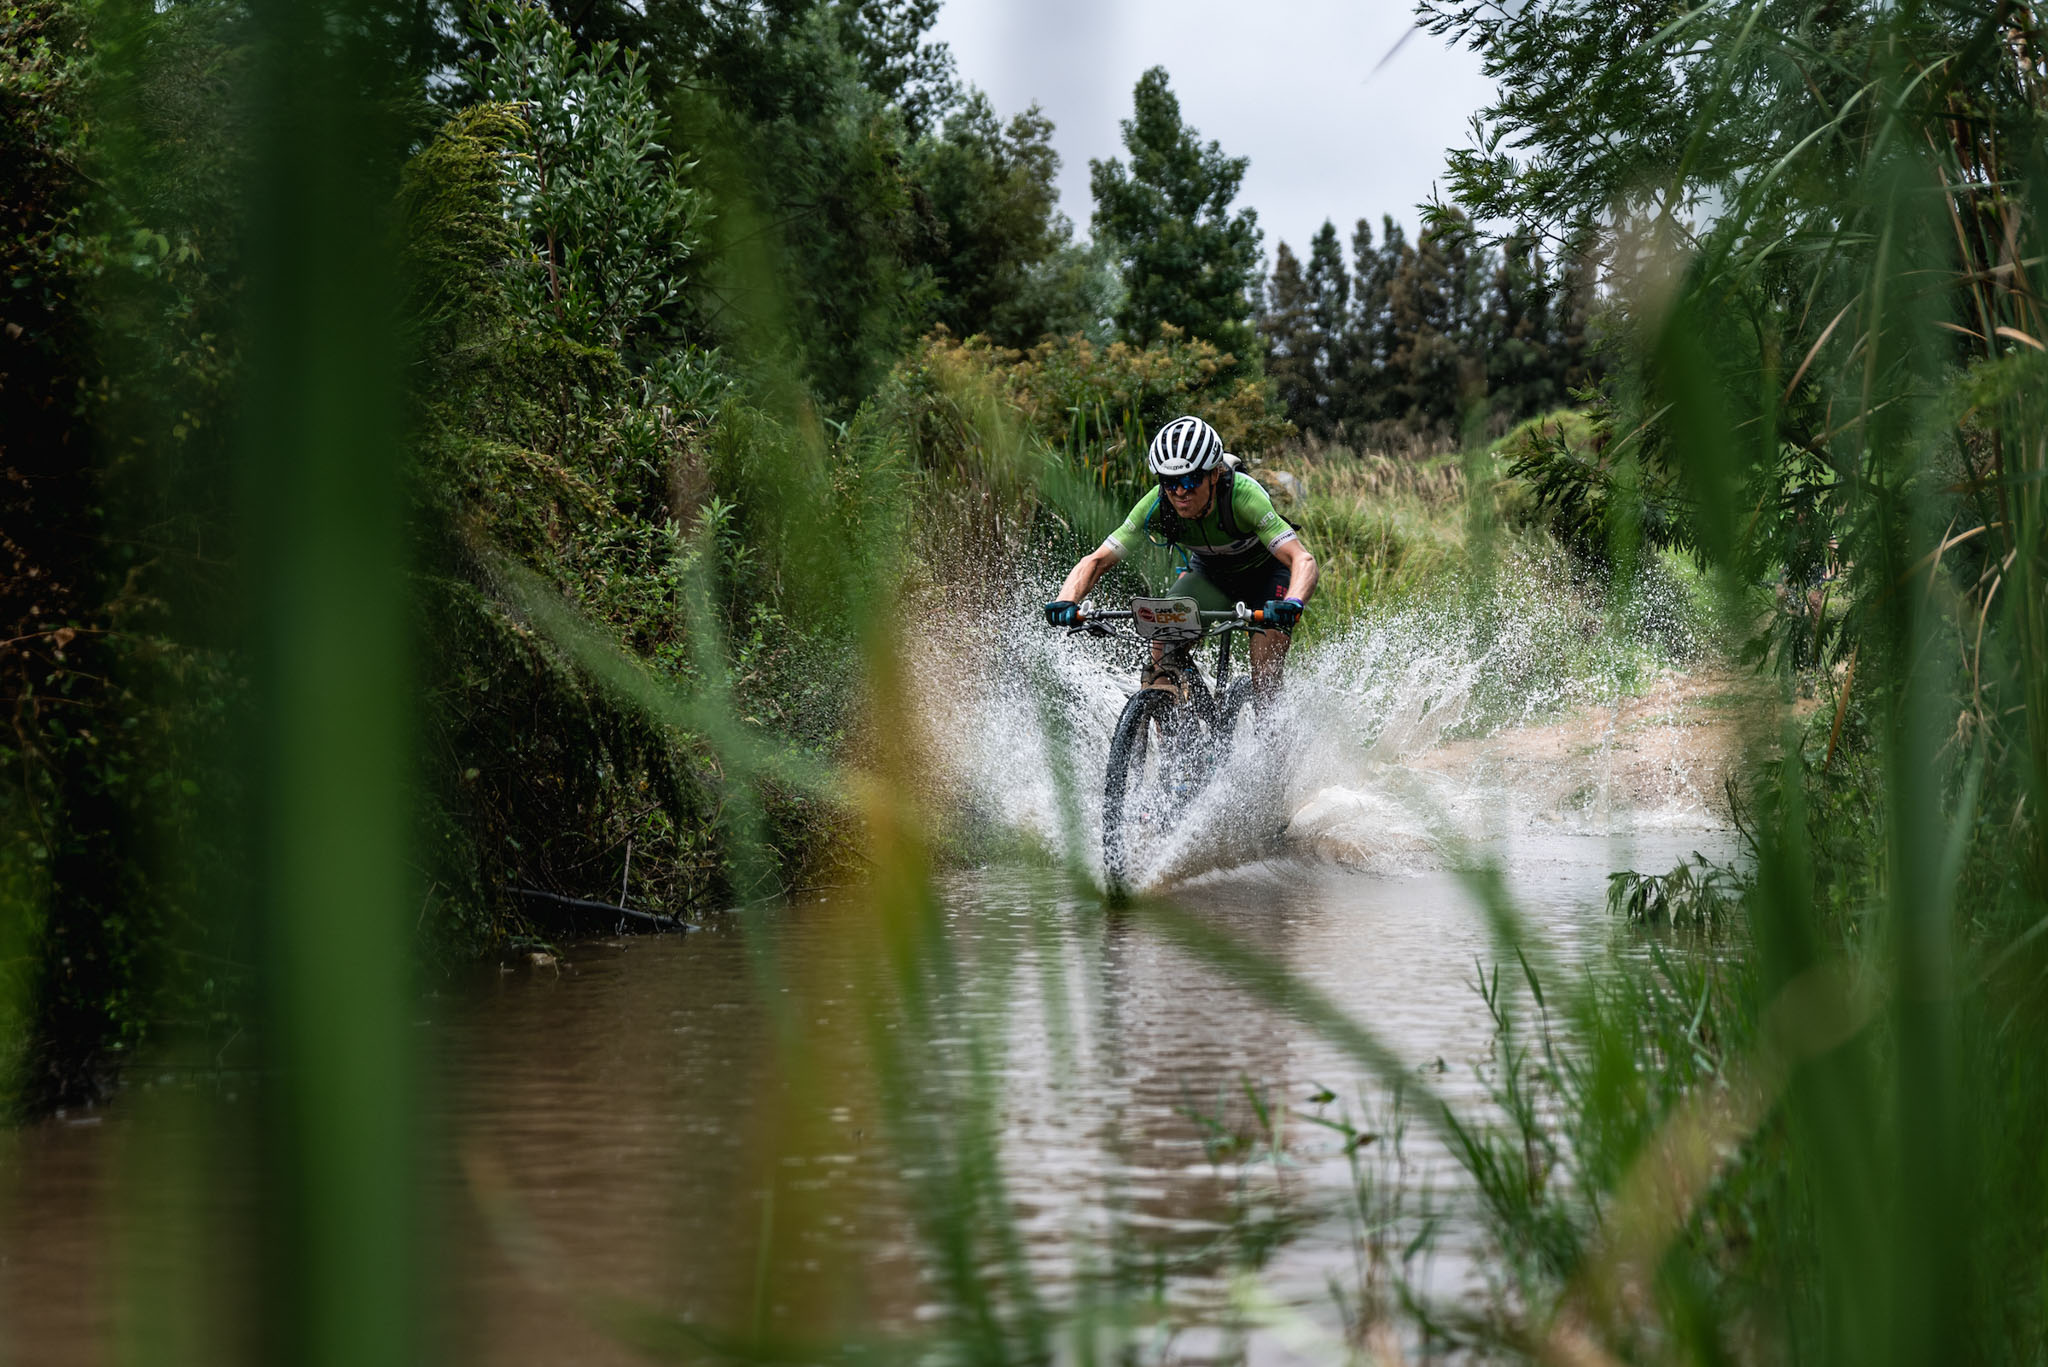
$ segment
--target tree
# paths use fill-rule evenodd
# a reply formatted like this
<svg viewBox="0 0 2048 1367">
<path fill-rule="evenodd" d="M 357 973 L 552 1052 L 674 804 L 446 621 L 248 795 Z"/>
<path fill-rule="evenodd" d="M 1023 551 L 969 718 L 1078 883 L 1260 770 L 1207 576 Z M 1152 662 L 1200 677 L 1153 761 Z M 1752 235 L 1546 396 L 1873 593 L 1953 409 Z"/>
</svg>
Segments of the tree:
<svg viewBox="0 0 2048 1367">
<path fill-rule="evenodd" d="M 552 317 L 577 342 L 623 354 L 653 350 L 678 326 L 686 281 L 693 275 L 705 206 L 701 193 L 684 182 L 683 168 L 665 149 L 666 123 L 651 100 L 644 66 L 606 41 L 579 51 L 569 32 L 547 10 L 512 0 L 495 0 L 478 8 L 479 44 L 490 52 L 471 72 L 471 85 L 484 100 L 516 110 L 521 129 L 511 167 L 511 211 L 524 225 L 531 252 L 514 282 L 530 298 L 529 314 Z"/>
<path fill-rule="evenodd" d="M 899 111 L 909 133 L 915 137 L 930 129 L 960 99 L 952 54 L 945 43 L 927 43 L 924 38 L 938 17 L 939 0 L 834 0 L 833 9 L 840 21 L 842 45 L 861 62 L 867 86 Z"/>
<path fill-rule="evenodd" d="M 1334 225 L 1327 219 L 1313 238 L 1304 277 L 1312 317 L 1316 403 L 1314 410 L 1294 418 L 1299 426 L 1326 436 L 1333 434 L 1341 412 L 1341 399 L 1349 384 L 1349 306 L 1352 287 Z"/>
<path fill-rule="evenodd" d="M 690 315 L 691 333 L 778 382 L 793 381 L 834 412 L 851 412 L 916 334 L 934 324 L 1027 347 L 1052 330 L 1100 335 L 1115 295 L 1099 253 L 1072 245 L 1072 226 L 1056 212 L 1051 123 L 1035 108 L 1003 123 L 979 93 L 960 90 L 946 46 L 928 41 L 938 0 L 749 0 L 745 4 L 640 3 L 636 0 L 547 0 L 586 60 L 644 73 L 647 89 L 668 118 L 675 160 L 694 164 L 687 178 L 709 201 L 701 222 L 703 250 L 676 311 Z"/>
<path fill-rule="evenodd" d="M 816 74 L 817 46 L 804 41 L 806 35 L 827 34 L 831 47 L 858 62 L 862 86 L 896 109 L 912 137 L 930 131 L 959 98 L 952 55 L 945 44 L 924 41 L 938 13 L 938 0 L 751 0 L 747 3 L 646 3 L 642 0 L 547 0 L 548 6 L 581 49 L 608 43 L 640 58 L 653 74 L 656 93 L 662 96 L 682 85 L 718 92 L 727 103 L 759 120 L 818 106 L 830 88 L 803 79 Z"/>
<path fill-rule="evenodd" d="M 1115 339 L 1115 317 L 1125 297 L 1116 259 L 1103 243 L 1077 244 L 1069 241 L 1026 271 L 1018 295 L 997 317 L 996 327 L 1018 337 L 1083 337 L 1096 346 L 1106 346 Z"/>
<path fill-rule="evenodd" d="M 1058 157 L 1051 144 L 1052 124 L 1035 105 L 1001 126 L 985 95 L 977 90 L 948 118 L 939 137 L 923 139 L 911 149 L 909 173 L 926 204 L 933 226 L 924 260 L 932 271 L 935 293 L 930 318 L 959 337 L 983 333 L 1004 346 L 1026 347 L 1054 329 L 1054 317 L 1072 311 L 1062 308 L 1055 289 L 1042 287 L 1043 275 L 1057 253 L 1070 244 L 1071 226 L 1056 210 Z"/>
<path fill-rule="evenodd" d="M 1304 430 L 1315 430 L 1325 396 L 1318 365 L 1321 338 L 1317 330 L 1313 296 L 1290 246 L 1284 240 L 1278 246 L 1273 274 L 1266 292 L 1266 306 L 1257 324 L 1267 346 L 1266 372 L 1289 419 Z"/>
<path fill-rule="evenodd" d="M 738 353 L 802 383 L 829 409 L 849 413 L 875 386 L 925 319 L 933 285 L 917 259 L 931 235 L 907 169 L 903 119 L 868 85 L 862 63 L 842 46 L 840 25 L 818 9 L 767 36 L 718 27 L 696 35 L 734 53 L 733 65 L 708 68 L 704 80 L 678 80 L 668 99 L 680 146 L 699 161 L 698 176 L 712 194 L 711 266 L 702 303 L 706 327 Z"/>
<path fill-rule="evenodd" d="M 1390 398 L 1386 390 L 1388 367 L 1397 343 L 1391 305 L 1391 283 L 1409 251 L 1403 228 L 1389 216 L 1383 216 L 1381 238 L 1377 247 L 1369 220 L 1358 219 L 1352 238 L 1354 285 L 1341 369 L 1346 381 L 1338 397 L 1338 421 L 1356 429 L 1389 417 Z"/>
<path fill-rule="evenodd" d="M 1556 407 L 1566 399 L 1551 330 L 1552 286 L 1546 264 L 1528 238 L 1511 237 L 1497 254 L 1489 254 L 1493 264 L 1481 325 L 1481 353 L 1484 358 L 1489 397 L 1495 410 L 1523 414 Z"/>
<path fill-rule="evenodd" d="M 1401 226 L 1386 217 L 1377 241 L 1370 223 L 1360 219 L 1352 237 L 1354 269 L 1347 272 L 1334 226 L 1327 221 L 1314 237 L 1305 268 L 1282 243 L 1257 325 L 1268 346 L 1268 370 L 1293 422 L 1306 431 L 1371 443 L 1391 434 L 1382 425 L 1437 441 L 1457 436 L 1483 395 L 1483 416 L 1494 429 L 1559 406 L 1594 376 L 1588 326 L 1594 304 L 1583 259 L 1573 269 L 1555 270 L 1525 237 L 1496 248 L 1479 241 L 1464 217 L 1451 210 L 1435 214 L 1413 247 Z"/>
<path fill-rule="evenodd" d="M 1094 229 L 1118 253 L 1127 293 L 1116 320 L 1127 338 L 1140 345 L 1157 339 L 1164 323 L 1183 328 L 1192 336 L 1214 342 L 1246 364 L 1254 357 L 1250 294 L 1257 275 L 1261 235 L 1253 209 L 1230 212 L 1249 160 L 1225 156 L 1217 142 L 1201 143 L 1196 132 L 1184 124 L 1164 67 L 1153 67 L 1140 78 L 1134 92 L 1134 116 L 1121 125 L 1130 161 L 1091 161 L 1091 187 L 1095 202 Z"/>
</svg>

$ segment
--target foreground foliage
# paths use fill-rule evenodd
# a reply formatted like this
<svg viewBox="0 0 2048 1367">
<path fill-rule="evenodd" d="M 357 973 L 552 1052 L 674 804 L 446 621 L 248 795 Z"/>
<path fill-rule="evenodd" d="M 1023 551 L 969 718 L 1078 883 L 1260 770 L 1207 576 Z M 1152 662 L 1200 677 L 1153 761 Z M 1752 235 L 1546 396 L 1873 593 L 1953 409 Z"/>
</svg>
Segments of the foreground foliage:
<svg viewBox="0 0 2048 1367">
<path fill-rule="evenodd" d="M 1468 1146 L 1511 1277 L 1499 1320 L 1453 1331 L 1543 1355 L 1592 1349 L 1627 1360 L 2031 1361 L 2043 1334 L 2047 1202 L 2036 1160 L 2048 1089 L 2030 1034 L 2044 1002 L 2044 679 L 2038 576 L 2048 559 L 2040 497 L 2042 335 L 2036 214 L 2044 113 L 2042 17 L 2034 7 L 1769 5 L 1623 11 L 1566 2 L 1510 14 L 1488 5 L 1431 4 L 1436 27 L 1475 45 L 1503 92 L 1451 177 L 1466 210 L 1555 238 L 1596 231 L 1615 242 L 1616 370 L 1586 433 L 1531 432 L 1517 466 L 1588 556 L 1625 565 L 1656 547 L 1680 547 L 1717 575 L 1725 610 L 1794 693 L 1816 689 L 1819 707 L 1785 712 L 1742 804 L 1753 852 L 1730 942 L 1698 959 L 1620 960 L 1574 991 L 1529 952 L 1531 1009 L 1503 1004 L 1497 1090 L 1515 1124 Z M 1629 910 L 1713 921 L 1731 875 L 1697 869 L 1616 885 Z"/>
</svg>

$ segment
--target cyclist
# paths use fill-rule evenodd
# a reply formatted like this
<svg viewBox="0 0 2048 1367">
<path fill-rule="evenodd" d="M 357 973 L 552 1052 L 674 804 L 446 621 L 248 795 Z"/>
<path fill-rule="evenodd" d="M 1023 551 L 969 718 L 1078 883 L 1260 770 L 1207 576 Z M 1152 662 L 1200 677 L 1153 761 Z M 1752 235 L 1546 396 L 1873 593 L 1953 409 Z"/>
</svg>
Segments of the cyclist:
<svg viewBox="0 0 2048 1367">
<path fill-rule="evenodd" d="M 1158 431 L 1148 449 L 1148 465 L 1159 484 L 1142 497 L 1123 524 L 1069 572 L 1056 599 L 1043 607 L 1049 625 L 1074 626 L 1081 621 L 1080 603 L 1108 569 L 1138 550 L 1144 539 L 1182 551 L 1185 568 L 1168 591 L 1170 596 L 1195 598 L 1204 611 L 1227 611 L 1239 602 L 1263 607 L 1266 630 L 1252 634 L 1253 688 L 1261 706 L 1277 695 L 1292 631 L 1317 583 L 1318 564 L 1260 484 L 1228 463 L 1220 436 L 1205 421 L 1191 415 L 1177 418 Z M 1140 687 L 1177 690 L 1177 674 L 1161 665 L 1167 647 L 1155 643 L 1150 662 L 1141 668 Z"/>
</svg>

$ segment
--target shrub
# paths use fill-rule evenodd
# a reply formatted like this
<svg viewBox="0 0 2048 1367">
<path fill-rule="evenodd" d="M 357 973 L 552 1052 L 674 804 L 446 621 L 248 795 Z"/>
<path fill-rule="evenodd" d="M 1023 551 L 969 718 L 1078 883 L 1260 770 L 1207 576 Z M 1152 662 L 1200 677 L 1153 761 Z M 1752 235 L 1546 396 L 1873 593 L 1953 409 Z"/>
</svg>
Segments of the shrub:
<svg viewBox="0 0 2048 1367">
<path fill-rule="evenodd" d="M 885 406 L 903 423 L 918 461 L 929 470 L 989 475 L 979 451 L 987 404 L 1001 404 L 1020 432 L 1055 453 L 1103 492 L 1128 507 L 1150 482 L 1144 459 L 1150 432 L 1174 417 L 1192 413 L 1213 425 L 1229 449 L 1244 456 L 1264 451 L 1293 432 L 1292 425 L 1275 413 L 1269 382 L 1237 373 L 1232 356 L 1169 327 L 1162 340 L 1140 349 L 1119 341 L 1103 348 L 1079 335 L 1049 340 L 1024 352 L 997 347 L 978 337 L 961 341 L 936 332 L 897 367 L 885 392 Z"/>
</svg>

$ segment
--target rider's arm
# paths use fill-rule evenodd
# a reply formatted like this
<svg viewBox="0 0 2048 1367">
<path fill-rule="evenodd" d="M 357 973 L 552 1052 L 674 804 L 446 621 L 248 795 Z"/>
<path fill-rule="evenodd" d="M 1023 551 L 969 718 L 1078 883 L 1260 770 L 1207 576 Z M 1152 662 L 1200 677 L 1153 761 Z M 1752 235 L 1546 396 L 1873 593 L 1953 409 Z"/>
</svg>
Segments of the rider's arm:
<svg viewBox="0 0 2048 1367">
<path fill-rule="evenodd" d="M 1092 589 L 1105 572 L 1143 544 L 1145 524 L 1157 506 L 1160 495 L 1156 486 L 1143 496 L 1124 522 L 1093 552 L 1076 564 L 1064 581 L 1057 600 L 1079 603 Z"/>
<path fill-rule="evenodd" d="M 1289 569 L 1290 578 L 1286 597 L 1306 603 L 1314 592 L 1319 576 L 1319 571 L 1316 560 L 1297 536 L 1281 542 L 1271 548 L 1271 554 Z"/>
<path fill-rule="evenodd" d="M 1121 557 L 1113 543 L 1106 543 L 1078 562 L 1068 574 L 1057 596 L 1060 601 L 1079 603 L 1084 599 L 1104 573 L 1118 562 Z"/>
</svg>

